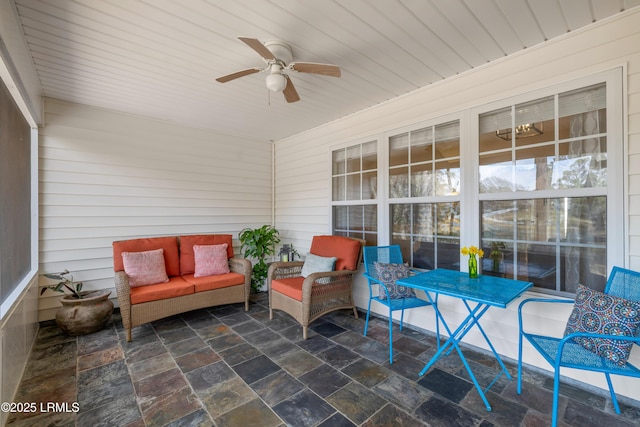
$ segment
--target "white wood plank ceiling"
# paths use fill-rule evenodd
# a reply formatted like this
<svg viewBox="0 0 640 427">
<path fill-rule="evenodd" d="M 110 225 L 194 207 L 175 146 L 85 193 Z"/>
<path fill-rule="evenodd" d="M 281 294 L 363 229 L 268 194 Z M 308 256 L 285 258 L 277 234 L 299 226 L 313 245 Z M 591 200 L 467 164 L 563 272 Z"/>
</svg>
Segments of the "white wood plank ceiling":
<svg viewBox="0 0 640 427">
<path fill-rule="evenodd" d="M 15 5 L 45 96 L 263 140 L 278 140 L 464 72 L 640 5 L 638 0 L 15 0 Z M 236 37 L 253 37 L 261 41 L 282 40 L 292 47 L 294 61 L 329 63 L 341 66 L 342 78 L 291 72 L 301 101 L 287 104 L 281 94 L 267 91 L 264 72 L 221 84 L 214 78 L 242 69 L 265 66 L 259 55 Z"/>
</svg>

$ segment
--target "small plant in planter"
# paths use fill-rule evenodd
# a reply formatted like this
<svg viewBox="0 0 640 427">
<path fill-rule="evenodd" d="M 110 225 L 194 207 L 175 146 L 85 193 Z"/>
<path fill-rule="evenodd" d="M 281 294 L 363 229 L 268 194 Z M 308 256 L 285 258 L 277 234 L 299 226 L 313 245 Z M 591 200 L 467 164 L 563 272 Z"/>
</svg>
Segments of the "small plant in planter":
<svg viewBox="0 0 640 427">
<path fill-rule="evenodd" d="M 50 290 L 65 294 L 59 301 L 62 305 L 56 313 L 56 324 L 67 334 L 73 336 L 88 334 L 103 329 L 113 313 L 114 305 L 108 298 L 111 292 L 96 290 L 82 292 L 83 282 L 75 282 L 67 269 L 60 273 L 51 273 L 43 274 L 46 278 L 59 281 L 58 283 L 45 286 L 41 291 L 41 295 Z"/>
<path fill-rule="evenodd" d="M 82 292 L 83 282 L 74 282 L 73 277 L 68 270 L 65 270 L 60 273 L 50 273 L 42 274 L 47 278 L 60 281 L 56 284 L 43 287 L 40 294 L 43 295 L 48 290 L 52 290 L 56 292 L 65 293 L 66 295 L 65 289 L 69 291 L 72 298 L 81 299 L 92 293 L 99 292 L 96 290 Z"/>
<path fill-rule="evenodd" d="M 239 239 L 241 243 L 241 249 L 245 258 L 252 258 L 257 260 L 252 269 L 251 286 L 252 290 L 256 292 L 260 290 L 265 282 L 268 272 L 268 265 L 266 261 L 267 257 L 275 255 L 275 247 L 280 242 L 279 231 L 269 224 L 256 229 L 246 228 L 239 233 Z"/>
</svg>

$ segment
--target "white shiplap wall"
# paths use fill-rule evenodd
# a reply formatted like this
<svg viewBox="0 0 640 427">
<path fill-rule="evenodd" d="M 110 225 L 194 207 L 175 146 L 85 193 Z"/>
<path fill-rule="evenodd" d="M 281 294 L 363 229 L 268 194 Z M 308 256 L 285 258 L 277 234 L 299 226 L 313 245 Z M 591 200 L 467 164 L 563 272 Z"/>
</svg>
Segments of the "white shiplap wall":
<svg viewBox="0 0 640 427">
<path fill-rule="evenodd" d="M 375 137 L 394 128 L 435 118 L 454 112 L 462 112 L 479 105 L 619 67 L 625 70 L 628 130 L 625 141 L 611 141 L 625 145 L 625 160 L 628 164 L 627 187 L 628 213 L 627 253 L 624 260 L 631 269 L 640 270 L 640 34 L 637 30 L 640 20 L 640 10 L 596 25 L 584 31 L 575 31 L 563 37 L 484 66 L 320 127 L 276 143 L 275 159 L 276 169 L 275 190 L 276 226 L 303 251 L 308 250 L 312 234 L 329 232 L 330 165 L 328 153 L 336 143 L 361 140 L 365 137 Z M 483 323 L 499 353 L 513 359 L 517 359 L 517 303 L 505 310 L 488 311 Z M 562 333 L 569 312 L 535 313 L 532 321 L 548 332 L 553 330 Z M 453 299 L 441 298 L 441 306 L 452 325 L 464 318 L 465 308 Z M 640 400 L 640 388 L 636 379 L 615 378 L 617 393 Z M 431 309 L 421 309 L 408 315 L 408 322 L 426 329 L 434 330 L 433 313 Z M 366 308 L 368 293 L 365 282 L 359 279 L 354 294 L 358 306 Z M 566 373 L 593 386 L 606 387 L 603 376 Z M 531 351 L 526 351 L 525 362 L 546 369 L 547 365 Z M 468 338 L 473 344 L 487 348 L 477 334 L 470 333 Z M 635 348 L 631 358 L 635 361 L 640 360 Z"/>
<path fill-rule="evenodd" d="M 128 238 L 203 233 L 232 233 L 235 239 L 242 228 L 270 224 L 272 220 L 272 143 L 222 134 L 51 99 L 45 101 L 45 125 L 40 132 L 40 272 L 56 272 L 69 269 L 77 280 L 84 281 L 86 289 L 113 289 L 111 297 L 115 298 L 113 278 L 112 241 Z M 58 304 L 56 295 L 50 292 L 40 299 L 40 320 L 53 318 Z M 239 253 L 239 243 L 234 239 L 235 251 Z M 40 279 L 40 286 L 45 285 L 46 279 Z"/>
</svg>

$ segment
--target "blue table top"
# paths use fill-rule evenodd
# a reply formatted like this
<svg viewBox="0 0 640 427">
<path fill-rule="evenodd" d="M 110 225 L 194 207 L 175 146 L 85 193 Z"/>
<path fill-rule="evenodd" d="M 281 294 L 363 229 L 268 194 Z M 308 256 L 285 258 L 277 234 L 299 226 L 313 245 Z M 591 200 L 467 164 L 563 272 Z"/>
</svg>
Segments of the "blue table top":
<svg viewBox="0 0 640 427">
<path fill-rule="evenodd" d="M 436 269 L 406 278 L 400 279 L 395 283 L 399 285 L 450 296 L 467 300 L 504 308 L 529 288 L 533 286 L 533 282 L 529 282 L 485 275 L 481 275 L 477 278 L 469 278 L 469 273 L 443 269 Z"/>
</svg>

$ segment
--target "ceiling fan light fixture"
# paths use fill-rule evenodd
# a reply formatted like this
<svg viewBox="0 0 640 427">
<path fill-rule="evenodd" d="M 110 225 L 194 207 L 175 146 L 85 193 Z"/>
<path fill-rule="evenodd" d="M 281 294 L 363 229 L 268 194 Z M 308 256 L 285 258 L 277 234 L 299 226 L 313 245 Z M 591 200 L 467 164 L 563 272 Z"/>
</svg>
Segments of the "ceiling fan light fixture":
<svg viewBox="0 0 640 427">
<path fill-rule="evenodd" d="M 286 77 L 281 73 L 271 73 L 266 78 L 266 85 L 268 89 L 274 92 L 281 92 L 285 89 L 286 85 Z"/>
</svg>

